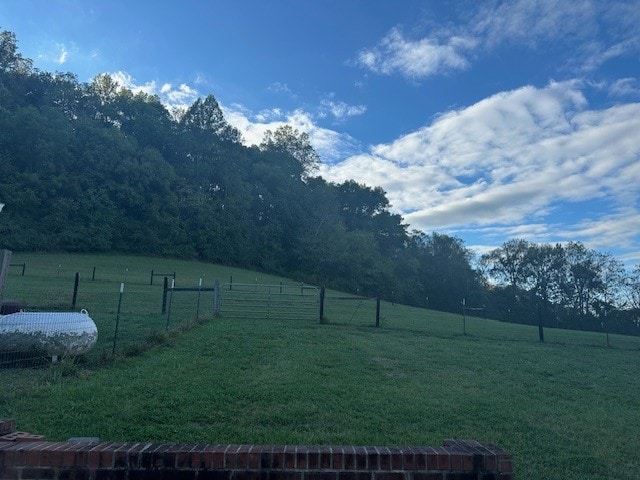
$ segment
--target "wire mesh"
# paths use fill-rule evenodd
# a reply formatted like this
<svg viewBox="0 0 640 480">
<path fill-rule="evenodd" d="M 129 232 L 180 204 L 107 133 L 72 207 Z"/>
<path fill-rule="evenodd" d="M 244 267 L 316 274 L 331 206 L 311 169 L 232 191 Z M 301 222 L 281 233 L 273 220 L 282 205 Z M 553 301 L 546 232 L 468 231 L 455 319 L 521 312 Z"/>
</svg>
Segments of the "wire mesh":
<svg viewBox="0 0 640 480">
<path fill-rule="evenodd" d="M 220 306 L 220 315 L 226 318 L 251 319 L 286 319 L 319 321 L 319 291 L 318 287 L 302 284 L 285 285 L 237 284 L 224 284 L 221 289 Z"/>
</svg>

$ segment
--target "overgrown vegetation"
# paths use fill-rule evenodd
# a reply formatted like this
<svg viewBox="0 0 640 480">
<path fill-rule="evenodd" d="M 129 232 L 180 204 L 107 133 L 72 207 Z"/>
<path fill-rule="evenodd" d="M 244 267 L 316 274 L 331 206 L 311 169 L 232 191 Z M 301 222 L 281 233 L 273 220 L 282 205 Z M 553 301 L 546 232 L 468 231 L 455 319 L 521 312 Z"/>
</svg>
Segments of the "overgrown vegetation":
<svg viewBox="0 0 640 480">
<path fill-rule="evenodd" d="M 266 134 L 260 146 L 243 146 L 240 133 L 227 122 L 213 95 L 198 100 L 184 112 L 169 112 L 157 97 L 120 88 L 109 75 L 99 75 L 88 83 L 80 83 L 72 73 L 41 72 L 20 54 L 14 33 L 0 31 L 0 201 L 7 204 L 0 218 L 0 246 L 17 251 L 114 252 L 196 259 L 285 276 L 354 293 L 381 296 L 390 301 L 458 313 L 464 298 L 469 306 L 485 306 L 491 317 L 528 323 L 639 334 L 640 271 L 620 274 L 620 262 L 573 243 L 573 247 L 530 245 L 522 266 L 518 257 L 489 255 L 479 264 L 461 239 L 442 234 L 410 231 L 401 216 L 393 213 L 384 190 L 348 181 L 337 185 L 315 175 L 319 160 L 306 135 L 286 126 Z M 518 269 L 518 281 L 502 273 Z"/>
</svg>

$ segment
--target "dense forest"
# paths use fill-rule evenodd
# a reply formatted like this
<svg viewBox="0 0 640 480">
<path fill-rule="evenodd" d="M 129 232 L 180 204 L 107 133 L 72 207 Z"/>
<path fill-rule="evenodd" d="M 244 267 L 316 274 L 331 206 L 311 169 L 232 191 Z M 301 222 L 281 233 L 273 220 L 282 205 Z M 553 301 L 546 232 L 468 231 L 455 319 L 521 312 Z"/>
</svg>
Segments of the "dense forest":
<svg viewBox="0 0 640 480">
<path fill-rule="evenodd" d="M 0 217 L 0 247 L 22 251 L 115 252 L 188 258 L 255 269 L 369 296 L 378 294 L 387 300 L 459 313 L 463 306 L 484 308 L 485 315 L 502 320 L 551 326 L 640 334 L 640 266 L 629 272 L 611 255 L 594 251 L 577 242 L 561 245 L 537 245 L 517 238 L 478 258 L 459 238 L 433 232 L 410 231 L 400 215 L 393 213 L 384 190 L 352 181 L 336 184 L 317 176 L 318 157 L 306 134 L 286 126 L 268 132 L 259 146 L 244 146 L 240 132 L 227 122 L 214 96 L 199 99 L 184 111 L 168 111 L 158 97 L 121 88 L 108 74 L 97 75 L 90 83 L 80 83 L 72 73 L 42 72 L 20 54 L 15 33 L 0 31 L 0 202 L 7 204 Z"/>
</svg>

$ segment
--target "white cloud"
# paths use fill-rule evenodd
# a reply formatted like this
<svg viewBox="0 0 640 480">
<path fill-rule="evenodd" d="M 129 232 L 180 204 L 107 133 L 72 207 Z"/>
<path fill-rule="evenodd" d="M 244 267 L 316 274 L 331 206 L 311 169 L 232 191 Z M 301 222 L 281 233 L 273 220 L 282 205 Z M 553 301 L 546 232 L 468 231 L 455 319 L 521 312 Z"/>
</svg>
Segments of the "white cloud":
<svg viewBox="0 0 640 480">
<path fill-rule="evenodd" d="M 609 94 L 612 96 L 640 96 L 640 85 L 637 79 L 633 78 L 624 78 L 615 81 L 610 85 L 609 90 Z"/>
<path fill-rule="evenodd" d="M 444 27 L 438 25 L 422 38 L 408 39 L 398 27 L 394 28 L 373 47 L 361 50 L 354 61 L 356 65 L 379 74 L 398 74 L 413 80 L 439 75 L 444 75 L 469 68 L 474 60 L 504 45 L 523 45 L 531 49 L 554 48 L 558 45 L 565 45 L 570 54 L 561 60 L 581 72 L 593 71 L 608 60 L 637 52 L 640 47 L 640 6 L 637 0 L 620 0 L 605 2 L 594 0 L 578 0 L 570 2 L 563 0 L 514 0 L 507 2 L 481 2 L 456 25 Z"/>
<path fill-rule="evenodd" d="M 465 52 L 474 46 L 475 41 L 468 38 L 452 36 L 443 42 L 436 38 L 427 38 L 416 40 L 408 40 L 399 29 L 393 28 L 375 47 L 361 51 L 356 60 L 357 64 L 378 73 L 387 74 L 398 72 L 407 77 L 417 79 L 458 70 L 465 70 L 469 65 Z"/>
<path fill-rule="evenodd" d="M 334 101 L 330 99 L 321 100 L 321 113 L 328 111 L 336 120 L 340 121 L 346 118 L 362 115 L 366 112 L 367 108 L 365 105 L 350 105 L 342 101 Z"/>
<path fill-rule="evenodd" d="M 296 98 L 298 97 L 291 89 L 286 83 L 274 82 L 267 87 L 267 91 L 280 94 L 284 94 L 292 98 Z"/>
<path fill-rule="evenodd" d="M 126 72 L 122 71 L 118 71 L 110 74 L 116 83 L 121 86 L 130 90 L 134 93 L 138 93 L 142 92 L 151 95 L 157 95 L 160 99 L 168 108 L 173 109 L 183 110 L 189 107 L 198 98 L 199 94 L 197 90 L 184 83 L 175 86 L 170 83 L 165 83 L 159 86 L 154 80 L 141 84 L 137 84 L 134 78 Z"/>
<path fill-rule="evenodd" d="M 322 161 L 331 164 L 343 159 L 361 150 L 360 144 L 347 134 L 319 126 L 314 115 L 299 109 L 292 111 L 286 112 L 279 108 L 265 109 L 255 114 L 241 105 L 237 104 L 226 105 L 219 102 L 226 119 L 231 125 L 239 130 L 246 145 L 259 145 L 263 140 L 265 132 L 287 124 L 300 131 L 308 134 L 313 147 L 319 155 Z M 194 88 L 184 83 L 176 86 L 170 83 L 164 83 L 159 86 L 154 80 L 139 85 L 134 78 L 126 72 L 118 71 L 110 74 L 117 84 L 135 93 L 142 92 L 152 95 L 157 95 L 164 104 L 171 110 L 183 110 L 189 107 L 199 97 L 199 92 Z M 358 114 L 360 107 L 351 107 L 342 102 L 336 102 L 332 104 L 336 109 L 336 113 L 345 116 Z M 323 103 L 322 108 L 328 108 Z"/>
<path fill-rule="evenodd" d="M 489 3 L 481 6 L 471 25 L 472 30 L 478 37 L 483 39 L 482 43 L 488 47 L 492 48 L 505 42 L 514 42 L 534 46 L 540 41 L 552 38 L 579 37 L 592 37 L 597 31 L 598 14 L 601 8 L 593 0 L 577 0 L 570 2 L 562 0 L 544 0 L 540 1 L 522 0 L 515 0 L 494 5 Z"/>
<path fill-rule="evenodd" d="M 347 135 L 333 130 L 321 127 L 317 124 L 312 114 L 299 109 L 289 112 L 285 112 L 279 109 L 262 111 L 255 115 L 238 105 L 233 105 L 229 107 L 222 106 L 227 121 L 241 132 L 246 145 L 259 145 L 262 141 L 267 130 L 274 130 L 281 126 L 288 124 L 299 131 L 307 133 L 310 138 L 310 143 L 319 155 L 322 161 L 328 163 L 333 163 L 352 154 L 360 149 L 359 145 L 354 139 Z"/>
<path fill-rule="evenodd" d="M 67 49 L 64 45 L 60 45 L 60 52 L 57 59 L 57 63 L 61 65 L 65 64 L 67 60 L 68 56 L 68 52 L 69 53 Z"/>
<path fill-rule="evenodd" d="M 628 205 L 637 205 L 640 197 L 640 102 L 591 111 L 581 82 L 550 82 L 545 88 L 525 87 L 497 94 L 468 107 L 442 114 L 430 124 L 391 143 L 373 146 L 368 154 L 355 156 L 335 165 L 323 165 L 321 172 L 327 179 L 340 182 L 349 179 L 384 188 L 393 206 L 413 227 L 424 231 L 464 229 L 485 232 L 503 228 L 515 233 L 524 225 L 529 234 L 538 238 L 551 237 L 549 222 L 563 224 L 570 239 L 582 236 L 596 244 L 610 243 L 613 238 L 620 245 L 630 245 L 638 241 L 637 220 L 630 220 L 631 214 L 640 219 L 640 212 L 622 208 Z M 575 205 L 579 215 L 565 219 L 556 207 L 567 202 Z M 532 232 L 530 224 L 539 225 Z M 560 231 L 555 237 L 562 239 Z"/>
</svg>

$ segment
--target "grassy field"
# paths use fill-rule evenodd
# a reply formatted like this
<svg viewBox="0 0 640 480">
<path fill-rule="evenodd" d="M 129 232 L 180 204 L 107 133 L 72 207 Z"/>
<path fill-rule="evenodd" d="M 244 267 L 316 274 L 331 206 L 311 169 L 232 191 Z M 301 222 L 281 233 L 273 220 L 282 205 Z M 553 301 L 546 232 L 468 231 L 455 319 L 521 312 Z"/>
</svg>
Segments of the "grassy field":
<svg viewBox="0 0 640 480">
<path fill-rule="evenodd" d="M 81 363 L 67 367 L 71 375 L 60 379 L 60 367 L 34 369 L 0 368 L 0 417 L 14 418 L 17 428 L 58 440 L 74 436 L 98 436 L 104 440 L 150 440 L 195 443 L 240 443 L 438 445 L 446 438 L 469 438 L 497 444 L 513 454 L 517 479 L 636 479 L 640 477 L 640 339 L 611 335 L 609 349 L 602 334 L 546 329 L 544 345 L 537 342 L 536 328 L 468 317 L 463 336 L 461 316 L 382 303 L 381 328 L 374 328 L 374 301 L 338 301 L 340 294 L 329 292 L 326 308 L 327 323 L 274 320 L 264 321 L 215 318 L 164 336 L 154 347 L 112 360 L 93 352 Z M 255 273 L 188 262 L 108 256 L 15 255 L 14 261 L 27 263 L 27 276 L 19 277 L 19 269 L 11 269 L 6 298 L 23 299 L 30 308 L 70 302 L 75 270 L 88 279 L 96 265 L 96 281 L 81 283 L 77 308 L 88 308 L 101 330 L 111 331 L 118 298 L 118 287 L 126 274 L 127 321 L 154 322 L 158 312 L 143 311 L 143 296 L 159 311 L 160 286 L 148 286 L 150 269 L 176 271 L 176 280 L 196 284 L 200 278 L 255 282 Z M 258 274 L 260 283 L 275 283 L 283 280 Z M 62 285 L 61 293 L 47 297 L 54 285 Z M 99 349 L 109 350 L 108 334 Z"/>
</svg>

